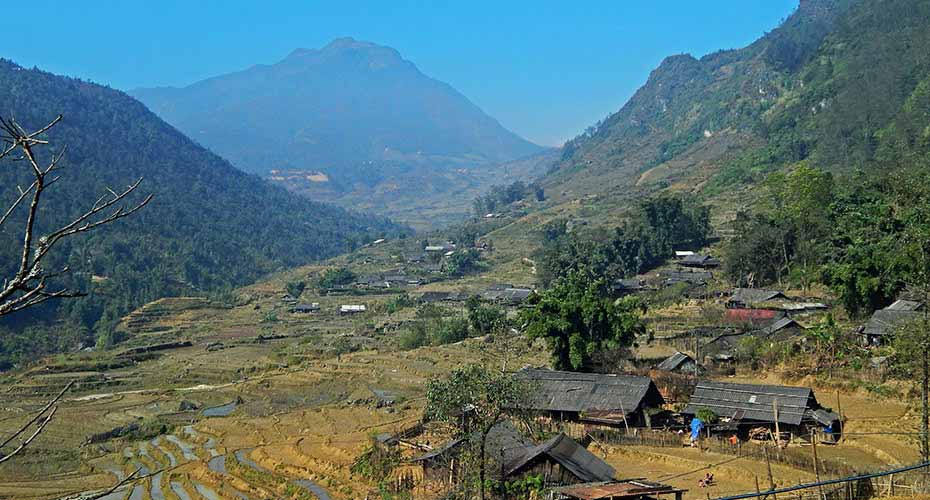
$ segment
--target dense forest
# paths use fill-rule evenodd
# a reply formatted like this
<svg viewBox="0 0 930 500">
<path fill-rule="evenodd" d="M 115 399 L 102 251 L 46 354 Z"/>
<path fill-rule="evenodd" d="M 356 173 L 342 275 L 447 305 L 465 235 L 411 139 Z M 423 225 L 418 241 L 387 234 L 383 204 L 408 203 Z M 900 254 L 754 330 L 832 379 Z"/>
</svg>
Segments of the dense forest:
<svg viewBox="0 0 930 500">
<path fill-rule="evenodd" d="M 129 96 L 106 87 L 19 66 L 0 59 L 0 107 L 28 129 L 39 128 L 61 113 L 65 119 L 48 134 L 50 145 L 45 155 L 67 148 L 61 180 L 49 190 L 39 214 L 39 234 L 86 210 L 109 185 L 117 190 L 144 176 L 141 192 L 155 194 L 155 200 L 135 216 L 91 234 L 65 241 L 56 250 L 54 265 L 69 264 L 73 272 L 64 278 L 72 288 L 87 292 L 88 296 L 5 318 L 1 360 L 14 363 L 22 353 L 45 352 L 110 341 L 114 325 L 123 314 L 144 303 L 163 296 L 216 293 L 253 281 L 267 272 L 344 252 L 379 237 L 402 235 L 407 230 L 384 219 L 357 214 L 306 200 L 233 168 L 229 163 L 192 142 Z M 17 212 L 0 233 L 0 266 L 5 273 L 15 260 L 23 214 Z M 28 185 L 28 173 L 18 164 L 5 161 L 0 170 L 0 199 L 12 201 L 18 185 Z M 27 322 L 34 326 L 29 332 L 18 328 Z M 50 325 L 61 332 L 48 334 Z"/>
<path fill-rule="evenodd" d="M 593 279 L 604 279 L 610 281 L 636 275 L 656 267 L 674 255 L 674 250 L 703 247 L 709 242 L 711 230 L 709 209 L 692 196 L 658 195 L 643 200 L 621 224 L 611 230 L 600 228 L 581 232 L 568 230 L 567 221 L 559 219 L 549 223 L 541 231 L 544 243 L 536 259 L 538 277 L 543 284 L 549 285 L 574 273 L 581 273 Z"/>
</svg>

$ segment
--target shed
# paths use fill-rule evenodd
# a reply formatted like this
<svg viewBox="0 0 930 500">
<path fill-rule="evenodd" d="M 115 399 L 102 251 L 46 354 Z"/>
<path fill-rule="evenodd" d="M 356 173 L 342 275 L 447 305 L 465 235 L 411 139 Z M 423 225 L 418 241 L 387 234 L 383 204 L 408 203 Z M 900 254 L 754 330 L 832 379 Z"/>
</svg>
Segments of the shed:
<svg viewBox="0 0 930 500">
<path fill-rule="evenodd" d="M 650 425 L 646 409 L 661 407 L 666 402 L 650 377 L 627 375 L 581 373 L 540 369 L 523 369 L 516 373 L 517 377 L 526 381 L 534 387 L 529 399 L 529 409 L 562 420 L 579 421 L 617 427 L 625 425 L 636 426 L 646 426 Z"/>
<path fill-rule="evenodd" d="M 527 474 L 542 474 L 546 484 L 560 485 L 599 481 L 612 481 L 617 473 L 611 466 L 563 433 L 560 433 L 542 444 L 524 449 L 517 457 L 504 463 L 504 479 Z"/>
<path fill-rule="evenodd" d="M 713 411 L 724 422 L 748 432 L 748 427 L 775 425 L 777 408 L 777 420 L 781 429 L 796 434 L 804 434 L 807 429 L 829 426 L 839 421 L 839 416 L 820 406 L 811 388 L 771 385 L 759 385 L 704 381 L 699 381 L 687 406 L 681 413 L 692 417 L 700 410 L 705 408 Z"/>
<path fill-rule="evenodd" d="M 585 483 L 558 488 L 554 490 L 565 498 L 570 498 L 582 500 L 641 500 L 658 498 L 664 495 L 674 495 L 675 500 L 680 500 L 686 490 L 680 489 L 660 483 L 642 480 L 629 480 L 625 481 Z"/>
<path fill-rule="evenodd" d="M 702 371 L 693 358 L 685 353 L 677 352 L 664 360 L 656 366 L 656 370 L 671 372 L 690 374 L 694 374 L 696 370 Z"/>
</svg>

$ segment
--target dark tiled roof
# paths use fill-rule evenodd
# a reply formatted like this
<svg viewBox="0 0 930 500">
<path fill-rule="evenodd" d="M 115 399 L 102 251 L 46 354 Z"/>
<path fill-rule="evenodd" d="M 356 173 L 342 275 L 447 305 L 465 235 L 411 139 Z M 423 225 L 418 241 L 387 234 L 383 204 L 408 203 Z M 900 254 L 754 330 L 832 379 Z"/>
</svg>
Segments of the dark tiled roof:
<svg viewBox="0 0 930 500">
<path fill-rule="evenodd" d="M 772 336 L 783 330 L 791 328 L 802 330 L 804 329 L 801 325 L 794 320 L 788 317 L 784 317 L 774 321 L 759 331 L 759 334 L 766 336 Z"/>
<path fill-rule="evenodd" d="M 898 299 L 884 310 L 909 311 L 915 311 L 920 310 L 922 305 L 920 302 L 902 299 Z"/>
<path fill-rule="evenodd" d="M 917 319 L 921 317 L 922 313 L 915 311 L 901 310 L 884 309 L 875 311 L 864 327 L 862 332 L 868 335 L 890 335 L 895 333 L 895 330 L 905 325 L 909 322 Z"/>
<path fill-rule="evenodd" d="M 665 271 L 660 274 L 668 284 L 680 283 L 684 283 L 696 285 L 703 285 L 712 279 L 712 273 L 708 271 Z"/>
<path fill-rule="evenodd" d="M 715 412 L 719 417 L 761 422 L 775 422 L 773 405 L 777 399 L 778 421 L 784 424 L 799 425 L 809 410 L 814 410 L 820 408 L 810 388 L 770 385 L 757 385 L 702 381 L 696 385 L 689 403 L 682 413 L 688 415 L 693 415 L 703 407 Z"/>
<path fill-rule="evenodd" d="M 525 449 L 520 455 L 505 464 L 505 478 L 519 471 L 539 457 L 544 456 L 559 464 L 580 480 L 588 482 L 613 480 L 616 472 L 611 466 L 569 437 L 561 433 L 539 445 Z"/>
<path fill-rule="evenodd" d="M 575 412 L 617 410 L 630 414 L 643 407 L 659 406 L 665 402 L 652 380 L 647 377 L 624 375 L 606 375 L 535 369 L 525 369 L 517 372 L 517 377 L 528 381 L 534 385 L 529 404 L 531 409 L 541 411 L 558 411 Z"/>
<path fill-rule="evenodd" d="M 719 261 L 710 256 L 706 255 L 695 254 L 686 256 L 682 259 L 681 258 L 680 264 L 684 266 L 714 266 L 719 265 Z"/>
<path fill-rule="evenodd" d="M 788 299 L 783 292 L 774 290 L 769 290 L 749 288 L 736 288 L 733 292 L 729 302 L 736 302 L 748 305 L 779 299 Z"/>
<path fill-rule="evenodd" d="M 669 371 L 673 371 L 679 368 L 684 363 L 690 360 L 693 361 L 691 357 L 681 352 L 676 352 L 676 353 L 667 358 L 656 367 L 658 370 Z"/>
<path fill-rule="evenodd" d="M 521 456 L 529 449 L 534 447 L 534 442 L 524 437 L 509 421 L 501 421 L 492 428 L 487 437 L 486 448 L 487 456 L 495 460 L 502 458 L 505 464 Z M 416 457 L 413 461 L 425 461 L 432 460 L 453 451 L 465 442 L 465 438 L 459 438 L 448 442 L 437 448 L 423 455 Z"/>
</svg>

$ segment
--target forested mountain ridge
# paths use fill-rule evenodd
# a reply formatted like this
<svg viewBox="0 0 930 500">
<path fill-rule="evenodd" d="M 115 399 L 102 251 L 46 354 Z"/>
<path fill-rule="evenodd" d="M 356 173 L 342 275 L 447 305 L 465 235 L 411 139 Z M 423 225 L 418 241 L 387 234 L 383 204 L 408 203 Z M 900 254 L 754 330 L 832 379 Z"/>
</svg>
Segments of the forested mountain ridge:
<svg viewBox="0 0 930 500">
<path fill-rule="evenodd" d="M 347 251 L 378 236 L 404 233 L 404 229 L 388 221 L 309 201 L 232 167 L 227 161 L 200 147 L 124 93 L 103 86 L 19 66 L 9 60 L 0 60 L 0 106 L 26 128 L 39 128 L 60 113 L 65 119 L 47 135 L 53 152 L 67 146 L 61 181 L 49 189 L 40 213 L 40 233 L 87 209 L 108 185 L 118 189 L 144 176 L 141 191 L 155 194 L 155 200 L 136 215 L 90 235 L 65 241 L 56 250 L 59 264 L 66 261 L 72 266 L 71 287 L 92 292 L 87 298 L 61 303 L 62 317 L 89 334 L 96 324 L 98 332 L 107 330 L 124 312 L 161 296 L 210 292 L 251 282 L 265 273 Z M 28 172 L 5 159 L 0 174 L 0 199 L 13 200 L 17 185 L 28 185 Z M 0 266 L 6 268 L 14 264 L 20 225 L 15 219 L 6 224 L 0 236 Z"/>
<path fill-rule="evenodd" d="M 811 101 L 813 72 L 823 63 L 823 48 L 829 46 L 862 9 L 861 3 L 853 0 L 803 0 L 795 12 L 778 27 L 745 48 L 720 51 L 698 58 L 685 54 L 668 57 L 650 75 L 647 81 L 623 107 L 566 144 L 561 161 L 548 183 L 576 193 L 635 184 L 673 185 L 688 176 L 688 186 L 700 186 L 722 170 L 747 152 L 770 147 L 773 161 L 796 161 L 811 153 L 810 145 L 773 136 L 777 130 L 801 117 L 786 117 L 783 110 Z M 828 91 L 824 86 L 818 85 L 816 91 Z"/>
<path fill-rule="evenodd" d="M 491 178 L 477 181 L 469 176 L 470 170 L 536 154 L 544 149 L 507 130 L 450 85 L 427 76 L 394 49 L 344 37 L 320 49 L 298 49 L 276 64 L 253 66 L 242 71 L 210 78 L 182 88 L 137 89 L 130 92 L 165 120 L 229 160 L 240 169 L 268 177 L 314 198 L 354 206 L 371 198 L 410 201 L 425 197 L 442 202 L 443 197 L 479 183 L 494 183 L 494 169 L 485 169 L 478 175 Z"/>
</svg>

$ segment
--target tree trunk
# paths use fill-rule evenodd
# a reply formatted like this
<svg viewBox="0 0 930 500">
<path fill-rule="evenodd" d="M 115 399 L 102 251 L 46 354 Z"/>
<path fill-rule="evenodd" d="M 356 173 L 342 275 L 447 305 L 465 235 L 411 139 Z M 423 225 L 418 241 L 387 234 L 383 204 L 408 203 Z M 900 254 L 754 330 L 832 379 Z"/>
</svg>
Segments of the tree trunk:
<svg viewBox="0 0 930 500">
<path fill-rule="evenodd" d="M 927 330 L 927 321 L 925 317 L 922 327 L 924 330 L 922 335 L 923 337 L 924 351 L 920 358 L 920 400 L 921 404 L 920 449 L 920 455 L 924 462 L 930 461 L 930 438 L 927 434 L 927 429 L 930 425 L 930 400 L 930 369 L 930 360 L 927 359 L 927 337 L 930 333 Z M 924 305 L 924 310 L 928 307 Z"/>
<path fill-rule="evenodd" d="M 490 431 L 490 427 L 482 432 L 481 441 L 481 449 L 479 465 L 479 496 L 480 500 L 485 500 L 485 489 L 486 467 L 486 445 L 487 437 Z"/>
</svg>

